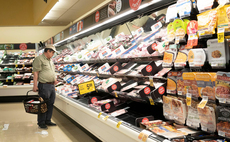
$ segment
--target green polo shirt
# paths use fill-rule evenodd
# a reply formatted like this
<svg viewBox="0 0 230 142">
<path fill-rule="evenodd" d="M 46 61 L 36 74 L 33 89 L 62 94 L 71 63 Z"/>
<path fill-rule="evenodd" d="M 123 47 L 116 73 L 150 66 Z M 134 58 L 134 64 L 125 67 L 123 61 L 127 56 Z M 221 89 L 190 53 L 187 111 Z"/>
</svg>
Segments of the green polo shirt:
<svg viewBox="0 0 230 142">
<path fill-rule="evenodd" d="M 38 81 L 42 83 L 50 82 L 54 82 L 56 78 L 55 73 L 55 67 L 52 61 L 53 60 L 47 59 L 47 57 L 43 54 L 39 56 L 34 59 L 33 64 L 33 71 L 35 72 L 39 72 Z"/>
</svg>

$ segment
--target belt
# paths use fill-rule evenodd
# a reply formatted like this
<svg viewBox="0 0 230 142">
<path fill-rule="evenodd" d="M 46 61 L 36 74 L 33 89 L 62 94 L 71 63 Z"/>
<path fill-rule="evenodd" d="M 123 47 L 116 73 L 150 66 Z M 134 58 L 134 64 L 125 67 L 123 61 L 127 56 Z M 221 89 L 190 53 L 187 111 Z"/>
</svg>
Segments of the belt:
<svg viewBox="0 0 230 142">
<path fill-rule="evenodd" d="M 50 84 L 54 85 L 56 83 L 54 82 L 49 82 L 43 83 L 39 82 L 39 83 L 44 84 Z"/>
</svg>

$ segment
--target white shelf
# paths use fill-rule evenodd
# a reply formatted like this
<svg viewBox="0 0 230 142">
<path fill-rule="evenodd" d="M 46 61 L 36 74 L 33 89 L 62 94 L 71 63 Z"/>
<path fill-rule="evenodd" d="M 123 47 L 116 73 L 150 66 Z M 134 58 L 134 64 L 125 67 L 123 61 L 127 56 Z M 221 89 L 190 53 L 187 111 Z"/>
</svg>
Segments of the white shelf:
<svg viewBox="0 0 230 142">
<path fill-rule="evenodd" d="M 33 86 L 34 85 L 22 85 L 18 86 L 14 85 L 10 85 L 8 86 L 0 86 L 0 97 L 3 96 L 25 96 L 28 91 L 31 90 L 32 90 Z M 39 93 L 31 92 L 30 91 L 29 95 L 36 95 Z"/>
<path fill-rule="evenodd" d="M 142 140 L 139 140 L 138 137 L 140 130 L 137 128 L 128 127 L 127 124 L 129 124 L 124 122 L 125 125 L 121 124 L 119 128 L 116 127 L 119 120 L 114 120 L 109 118 L 106 120 L 104 120 L 105 115 L 101 115 L 100 119 L 98 116 L 99 112 L 97 112 L 89 107 L 85 105 L 82 104 L 76 100 L 72 100 L 61 95 L 57 94 L 56 97 L 55 103 L 54 105 L 64 113 L 74 120 L 87 130 L 93 134 L 98 138 L 103 141 L 115 142 L 119 141 L 132 142 L 137 141 L 142 142 Z M 151 138 L 148 138 L 146 142 L 160 142 L 160 140 Z M 151 136 L 156 137 L 153 133 Z"/>
</svg>

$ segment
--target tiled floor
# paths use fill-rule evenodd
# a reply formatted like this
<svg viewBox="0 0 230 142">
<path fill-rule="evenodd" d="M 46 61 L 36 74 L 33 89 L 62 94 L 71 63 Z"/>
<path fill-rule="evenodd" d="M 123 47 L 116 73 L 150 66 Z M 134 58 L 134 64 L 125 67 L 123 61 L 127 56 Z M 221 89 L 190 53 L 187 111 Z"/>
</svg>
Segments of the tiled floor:
<svg viewBox="0 0 230 142">
<path fill-rule="evenodd" d="M 55 109 L 54 110 L 53 114 L 52 121 L 56 123 L 59 126 L 49 127 L 48 126 L 48 130 L 42 130 L 38 128 L 36 120 L 37 120 L 37 116 L 33 114 L 31 114 L 25 113 L 24 108 L 22 103 L 0 103 L 0 142 L 94 142 L 94 140 L 85 133 Z M 9 124 L 8 130 L 7 127 L 3 125 L 5 124 Z M 2 129 L 7 129 L 5 130 Z"/>
</svg>

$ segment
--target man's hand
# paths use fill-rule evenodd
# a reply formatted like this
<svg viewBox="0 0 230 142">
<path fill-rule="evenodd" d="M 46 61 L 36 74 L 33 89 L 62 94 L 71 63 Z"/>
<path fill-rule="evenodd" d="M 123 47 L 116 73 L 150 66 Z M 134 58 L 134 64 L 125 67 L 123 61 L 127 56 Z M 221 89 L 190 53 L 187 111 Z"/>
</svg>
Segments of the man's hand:
<svg viewBox="0 0 230 142">
<path fill-rule="evenodd" d="M 55 79 L 54 85 L 57 85 L 58 83 L 57 79 L 56 81 Z"/>
<path fill-rule="evenodd" d="M 33 86 L 33 92 L 38 92 L 38 87 L 37 86 Z"/>
</svg>

